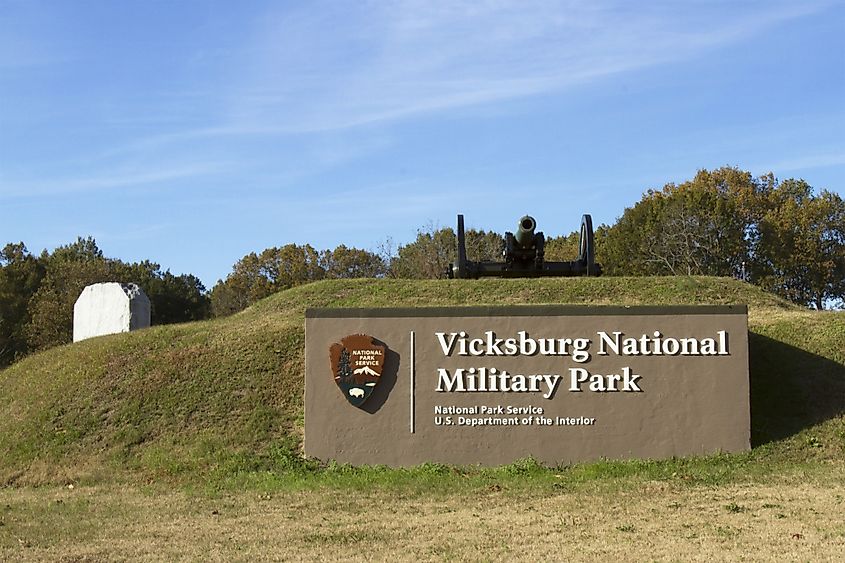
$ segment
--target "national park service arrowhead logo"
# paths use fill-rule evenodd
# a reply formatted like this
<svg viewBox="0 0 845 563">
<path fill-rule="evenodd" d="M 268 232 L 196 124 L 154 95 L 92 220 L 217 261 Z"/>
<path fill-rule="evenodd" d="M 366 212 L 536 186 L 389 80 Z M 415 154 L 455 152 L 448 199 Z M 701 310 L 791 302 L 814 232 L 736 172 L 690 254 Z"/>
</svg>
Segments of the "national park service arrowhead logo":
<svg viewBox="0 0 845 563">
<path fill-rule="evenodd" d="M 360 406 L 370 397 L 381 378 L 387 350 L 386 346 L 377 344 L 372 337 L 362 334 L 356 334 L 344 337 L 340 343 L 333 344 L 330 348 L 330 358 L 333 376 L 336 383 L 346 399 L 354 406 Z"/>
</svg>

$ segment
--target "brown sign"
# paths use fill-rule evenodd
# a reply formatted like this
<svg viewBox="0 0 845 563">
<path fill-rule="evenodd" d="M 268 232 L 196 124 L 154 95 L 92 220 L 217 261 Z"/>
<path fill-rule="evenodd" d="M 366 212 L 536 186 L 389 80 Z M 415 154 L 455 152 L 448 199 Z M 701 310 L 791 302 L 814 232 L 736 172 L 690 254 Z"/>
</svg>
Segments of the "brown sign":
<svg viewBox="0 0 845 563">
<path fill-rule="evenodd" d="M 373 338 L 364 334 L 356 334 L 344 337 L 340 343 L 332 344 L 329 350 L 329 356 L 332 374 L 335 382 L 345 398 L 353 405 L 360 406 L 371 396 L 381 378 L 385 357 L 386 347 L 375 343 Z"/>
<path fill-rule="evenodd" d="M 650 307 L 524 306 L 392 309 L 310 309 L 306 311 L 305 454 L 346 463 L 406 466 L 429 462 L 496 465 L 530 456 L 551 464 L 611 458 L 656 458 L 749 450 L 750 444 L 747 313 L 746 306 Z"/>
</svg>

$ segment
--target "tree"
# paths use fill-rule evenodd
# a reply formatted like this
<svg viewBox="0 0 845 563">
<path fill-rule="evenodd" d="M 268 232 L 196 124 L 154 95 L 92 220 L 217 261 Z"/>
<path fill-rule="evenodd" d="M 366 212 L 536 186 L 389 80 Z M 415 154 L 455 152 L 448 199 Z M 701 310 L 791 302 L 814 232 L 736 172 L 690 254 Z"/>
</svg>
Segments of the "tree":
<svg viewBox="0 0 845 563">
<path fill-rule="evenodd" d="M 637 275 L 700 275 L 737 276 L 749 255 L 749 218 L 756 208 L 758 186 L 747 174 L 732 168 L 725 168 L 712 172 L 701 170 L 693 180 L 680 185 L 668 184 L 661 190 L 649 190 L 635 206 L 627 208 L 616 224 L 600 237 L 603 250 L 605 271 L 610 274 Z"/>
<path fill-rule="evenodd" d="M 501 234 L 491 231 L 472 229 L 465 230 L 465 242 L 468 259 L 474 261 L 501 261 L 503 258 L 503 252 L 505 244 L 503 236 Z"/>
<path fill-rule="evenodd" d="M 288 288 L 324 278 L 326 273 L 321 264 L 320 255 L 309 243 L 303 246 L 289 244 L 282 247 L 273 247 L 266 249 L 259 254 L 251 253 L 245 256 L 234 265 L 232 273 L 228 275 L 225 281 L 220 280 L 211 291 L 211 308 L 214 316 L 225 316 L 242 310 L 253 303 L 274 293 Z"/>
<path fill-rule="evenodd" d="M 199 278 L 192 274 L 186 274 L 174 275 L 169 270 L 161 274 L 160 282 L 156 284 L 160 286 L 160 291 L 154 291 L 151 298 L 155 313 L 155 324 L 165 324 L 195 321 L 209 318 L 211 313 L 211 303 L 205 287 Z"/>
<path fill-rule="evenodd" d="M 210 294 L 211 304 L 211 313 L 213 317 L 220 317 L 230 315 L 245 309 L 253 302 L 253 298 L 252 288 L 244 278 L 235 276 L 231 274 L 224 280 L 219 280 L 212 289 Z M 268 292 L 265 296 L 271 294 Z"/>
<path fill-rule="evenodd" d="M 788 179 L 768 192 L 768 208 L 763 215 L 756 230 L 756 245 L 752 267 L 752 280 L 767 289 L 797 303 L 822 309 L 828 301 L 842 301 L 845 296 L 845 202 L 837 195 L 824 190 L 819 196 L 814 196 L 811 187 L 802 180 Z"/>
<path fill-rule="evenodd" d="M 430 226 L 418 230 L 416 239 L 411 243 L 399 246 L 397 256 L 391 261 L 390 268 L 394 277 L 405 278 L 430 279 L 444 278 L 448 264 L 454 262 L 456 254 L 456 237 L 454 231 L 450 228 L 435 229 L 431 224 Z"/>
<path fill-rule="evenodd" d="M 571 261 L 577 259 L 579 252 L 579 232 L 571 232 L 569 235 L 563 236 L 550 237 L 546 238 L 544 252 L 544 259 L 547 261 Z"/>
<path fill-rule="evenodd" d="M 259 257 L 260 273 L 270 281 L 276 291 L 325 278 L 325 272 L 321 266 L 319 252 L 309 244 L 301 246 L 294 244 L 289 244 L 279 248 L 266 249 Z"/>
<path fill-rule="evenodd" d="M 435 229 L 432 224 L 418 230 L 415 241 L 399 247 L 397 256 L 392 259 L 390 265 L 390 273 L 393 277 L 427 279 L 439 279 L 445 277 L 448 265 L 455 262 L 457 257 L 457 236 L 452 228 Z M 467 229 L 464 234 L 468 260 L 477 261 L 490 261 L 501 260 L 504 241 L 500 234 L 476 229 Z"/>
<path fill-rule="evenodd" d="M 42 252 L 42 257 L 57 262 L 92 262 L 104 260 L 103 254 L 93 237 L 89 236 L 85 238 L 78 237 L 75 242 L 57 248 L 49 255 L 46 250 Z"/>
<path fill-rule="evenodd" d="M 347 247 L 342 244 L 331 250 L 326 250 L 320 253 L 320 264 L 327 278 L 335 279 L 340 278 L 369 278 L 384 277 L 386 270 L 385 264 L 381 257 L 369 251 Z"/>
<path fill-rule="evenodd" d="M 137 263 L 127 264 L 120 261 L 110 261 L 112 280 L 122 283 L 137 283 L 144 291 L 151 303 L 151 323 L 156 324 L 167 324 L 200 320 L 210 317 L 210 300 L 202 283 L 197 277 L 190 274 L 173 275 L 169 270 L 162 272 L 159 264 L 146 260 Z"/>
<path fill-rule="evenodd" d="M 78 238 L 76 242 L 56 249 L 52 254 L 42 253 L 41 260 L 45 263 L 46 273 L 38 289 L 29 302 L 28 307 L 30 318 L 24 329 L 26 334 L 27 344 L 30 351 L 37 351 L 71 342 L 73 330 L 73 306 L 83 289 L 90 284 L 111 281 L 110 266 L 91 237 L 87 239 Z"/>
<path fill-rule="evenodd" d="M 24 243 L 8 244 L 0 252 L 0 368 L 27 354 L 28 348 L 24 327 L 30 320 L 28 303 L 38 289 L 45 274 L 45 269 L 40 260 L 29 253 Z"/>
<path fill-rule="evenodd" d="M 606 273 L 620 275 L 714 275 L 738 277 L 746 265 L 749 281 L 794 302 L 819 309 L 832 302 L 842 303 L 845 297 L 845 208 L 841 197 L 826 190 L 815 196 L 812 187 L 802 180 L 788 179 L 780 182 L 770 173 L 754 179 L 750 173 L 727 167 L 712 171 L 700 170 L 694 179 L 681 185 L 667 184 L 661 191 L 649 190 L 637 204 L 625 211 L 616 224 L 597 237 Z"/>
</svg>

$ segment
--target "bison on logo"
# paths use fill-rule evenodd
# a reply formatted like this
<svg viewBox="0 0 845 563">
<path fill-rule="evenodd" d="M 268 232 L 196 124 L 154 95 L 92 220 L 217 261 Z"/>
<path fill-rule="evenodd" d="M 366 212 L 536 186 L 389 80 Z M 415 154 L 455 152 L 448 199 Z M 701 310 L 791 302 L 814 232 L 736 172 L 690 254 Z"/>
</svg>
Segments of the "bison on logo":
<svg viewBox="0 0 845 563">
<path fill-rule="evenodd" d="M 382 374 L 385 359 L 386 347 L 375 343 L 372 337 L 362 334 L 356 334 L 344 337 L 340 343 L 333 344 L 330 348 L 330 359 L 334 380 L 346 399 L 354 406 L 360 406 L 370 397 L 379 381 Z"/>
</svg>

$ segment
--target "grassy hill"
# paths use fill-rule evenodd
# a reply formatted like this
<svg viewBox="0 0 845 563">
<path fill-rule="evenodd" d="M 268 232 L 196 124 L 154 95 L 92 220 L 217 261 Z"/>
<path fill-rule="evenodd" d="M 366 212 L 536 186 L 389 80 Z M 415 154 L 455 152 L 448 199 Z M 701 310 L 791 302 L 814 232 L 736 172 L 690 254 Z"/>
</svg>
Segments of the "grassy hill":
<svg viewBox="0 0 845 563">
<path fill-rule="evenodd" d="M 155 327 L 134 333 L 96 338 L 34 355 L 0 372 L 0 485 L 107 479 L 120 475 L 191 480 L 268 469 L 279 472 L 302 469 L 304 463 L 299 453 L 303 408 L 304 312 L 306 307 L 356 307 L 576 303 L 601 304 L 749 304 L 752 389 L 752 440 L 756 450 L 741 458 L 743 466 L 764 461 L 841 463 L 845 455 L 845 313 L 814 313 L 795 307 L 750 285 L 727 278 L 667 278 L 584 278 L 529 280 L 429 281 L 399 280 L 336 280 L 314 283 L 277 294 L 232 317 L 203 322 Z"/>
</svg>

